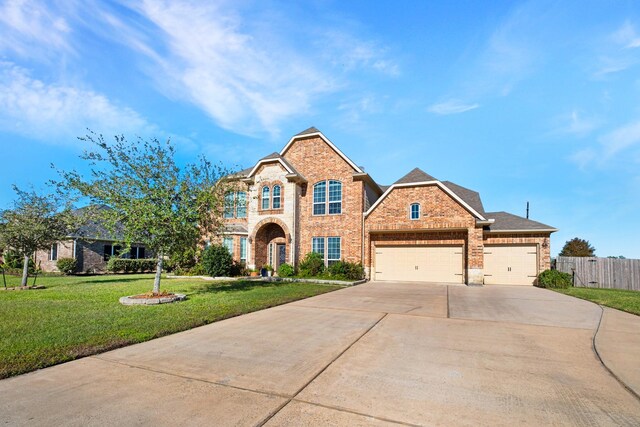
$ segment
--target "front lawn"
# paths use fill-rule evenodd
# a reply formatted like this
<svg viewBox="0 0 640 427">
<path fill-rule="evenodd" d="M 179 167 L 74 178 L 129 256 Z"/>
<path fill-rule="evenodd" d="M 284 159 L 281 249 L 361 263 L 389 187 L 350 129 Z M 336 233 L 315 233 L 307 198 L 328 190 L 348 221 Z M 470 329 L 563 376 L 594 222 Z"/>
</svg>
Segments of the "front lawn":
<svg viewBox="0 0 640 427">
<path fill-rule="evenodd" d="M 566 289 L 553 289 L 555 291 L 597 303 L 609 307 L 631 313 L 636 315 L 640 315 L 640 292 L 627 290 L 613 289 L 589 288 L 574 287 Z"/>
<path fill-rule="evenodd" d="M 123 306 L 118 301 L 119 297 L 147 292 L 152 289 L 153 275 L 108 275 L 110 276 L 39 277 L 36 285 L 45 285 L 47 289 L 20 291 L 0 291 L 0 378 L 16 375 L 84 356 L 174 333 L 227 318 L 335 290 L 341 286 L 300 283 L 248 281 L 215 282 L 198 279 L 163 279 L 160 289 L 188 295 L 186 301 L 155 306 Z M 9 286 L 19 285 L 19 277 L 7 277 Z"/>
</svg>

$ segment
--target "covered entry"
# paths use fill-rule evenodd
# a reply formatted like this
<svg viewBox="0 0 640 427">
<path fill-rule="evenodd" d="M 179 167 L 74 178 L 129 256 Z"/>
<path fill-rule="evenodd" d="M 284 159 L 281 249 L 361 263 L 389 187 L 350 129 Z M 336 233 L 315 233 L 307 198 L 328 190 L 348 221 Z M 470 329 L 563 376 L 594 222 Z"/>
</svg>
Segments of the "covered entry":
<svg viewBox="0 0 640 427">
<path fill-rule="evenodd" d="M 384 281 L 411 281 L 457 283 L 463 283 L 464 278 L 463 273 L 463 246 L 380 246 L 375 248 L 375 280 Z"/>
<path fill-rule="evenodd" d="M 523 245 L 519 246 L 509 245 L 501 245 L 499 246 L 485 246 L 484 251 L 484 284 L 530 285 L 533 285 L 537 275 L 537 245 Z"/>
</svg>

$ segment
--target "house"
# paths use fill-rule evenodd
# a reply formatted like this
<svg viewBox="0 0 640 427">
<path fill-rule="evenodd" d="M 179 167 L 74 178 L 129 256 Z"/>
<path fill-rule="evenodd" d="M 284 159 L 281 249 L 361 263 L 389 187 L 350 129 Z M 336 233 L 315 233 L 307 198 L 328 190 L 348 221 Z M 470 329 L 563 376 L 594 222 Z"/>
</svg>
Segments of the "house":
<svg viewBox="0 0 640 427">
<path fill-rule="evenodd" d="M 550 234 L 558 230 L 550 226 L 505 212 L 486 212 L 479 193 L 449 181 L 442 181 L 416 168 L 388 186 L 378 184 L 365 170 L 350 159 L 319 130 L 312 127 L 292 137 L 280 152 L 270 154 L 258 160 L 255 165 L 230 177 L 237 189 L 226 194 L 224 212 L 225 228 L 223 240 L 235 259 L 254 269 L 269 263 L 276 269 L 284 262 L 296 265 L 310 251 L 321 253 L 327 266 L 339 260 L 362 263 L 368 278 L 379 281 L 426 281 L 450 283 L 532 285 L 538 273 L 550 267 Z"/>
<path fill-rule="evenodd" d="M 34 256 L 35 265 L 46 272 L 55 272 L 59 271 L 56 265 L 58 258 L 74 258 L 78 261 L 76 271 L 80 273 L 101 273 L 106 272 L 107 263 L 110 257 L 116 255 L 128 258 L 144 258 L 149 255 L 142 244 L 132 245 L 127 253 L 122 253 L 123 249 L 122 242 L 123 236 L 121 231 L 110 232 L 99 220 L 93 219 L 83 220 L 82 225 L 74 232 L 69 234 L 65 239 L 53 244 L 50 249 L 37 251 Z M 106 206 L 88 207 L 77 209 L 74 213 L 81 217 L 89 209 L 96 209 L 100 211 L 107 211 L 111 209 Z"/>
</svg>

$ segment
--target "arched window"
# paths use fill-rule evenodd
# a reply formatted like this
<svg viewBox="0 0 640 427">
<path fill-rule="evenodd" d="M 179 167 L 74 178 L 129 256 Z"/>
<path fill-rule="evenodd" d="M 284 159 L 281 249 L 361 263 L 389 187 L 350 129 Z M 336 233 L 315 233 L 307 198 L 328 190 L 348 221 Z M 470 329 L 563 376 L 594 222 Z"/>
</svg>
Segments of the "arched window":
<svg viewBox="0 0 640 427">
<path fill-rule="evenodd" d="M 341 214 L 342 198 L 342 182 L 334 180 L 329 180 L 329 214 Z"/>
<path fill-rule="evenodd" d="M 413 220 L 419 219 L 420 217 L 420 204 L 418 203 L 414 203 L 410 205 L 410 218 Z"/>
<path fill-rule="evenodd" d="M 281 189 L 280 185 L 275 185 L 273 186 L 272 199 L 272 208 L 275 209 L 280 209 L 281 205 Z"/>
<path fill-rule="evenodd" d="M 324 215 L 326 212 L 326 182 L 322 181 L 315 184 L 313 190 L 313 215 Z"/>
<path fill-rule="evenodd" d="M 270 189 L 267 185 L 262 188 L 262 201 L 261 208 L 264 210 L 268 210 L 270 207 Z"/>
</svg>

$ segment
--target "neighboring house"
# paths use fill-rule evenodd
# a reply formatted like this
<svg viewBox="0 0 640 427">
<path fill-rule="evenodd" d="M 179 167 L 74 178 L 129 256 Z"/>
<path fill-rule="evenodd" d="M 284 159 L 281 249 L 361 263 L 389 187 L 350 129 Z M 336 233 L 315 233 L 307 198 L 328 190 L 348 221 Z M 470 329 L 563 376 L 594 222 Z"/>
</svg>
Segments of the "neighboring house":
<svg viewBox="0 0 640 427">
<path fill-rule="evenodd" d="M 86 220 L 75 233 L 71 233 L 67 238 L 56 243 L 48 250 L 37 251 L 34 257 L 35 265 L 46 272 L 57 272 L 57 260 L 61 258 L 75 258 L 77 262 L 77 273 L 101 273 L 106 271 L 107 262 L 111 256 L 118 255 L 128 258 L 144 258 L 150 255 L 146 251 L 144 245 L 139 244 L 133 245 L 127 253 L 122 253 L 122 234 L 119 230 L 114 233 L 109 232 L 105 226 L 96 220 Z M 81 208 L 75 211 L 77 215 L 82 215 L 85 208 Z M 105 206 L 100 206 L 99 210 L 110 210 Z"/>
<path fill-rule="evenodd" d="M 550 234 L 557 230 L 552 227 L 505 212 L 485 212 L 479 193 L 448 181 L 441 181 L 416 168 L 390 186 L 379 185 L 317 129 L 312 127 L 292 137 L 281 151 L 262 158 L 252 167 L 231 176 L 238 189 L 227 194 L 224 214 L 226 225 L 223 241 L 236 260 L 244 261 L 250 269 L 269 264 L 277 270 L 282 263 L 297 265 L 306 254 L 312 251 L 322 254 L 327 265 L 340 260 L 363 263 L 368 278 L 383 281 L 426 281 L 475 284 L 533 284 L 537 274 L 550 267 Z"/>
</svg>

